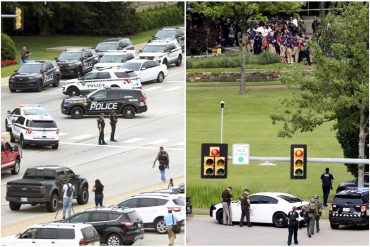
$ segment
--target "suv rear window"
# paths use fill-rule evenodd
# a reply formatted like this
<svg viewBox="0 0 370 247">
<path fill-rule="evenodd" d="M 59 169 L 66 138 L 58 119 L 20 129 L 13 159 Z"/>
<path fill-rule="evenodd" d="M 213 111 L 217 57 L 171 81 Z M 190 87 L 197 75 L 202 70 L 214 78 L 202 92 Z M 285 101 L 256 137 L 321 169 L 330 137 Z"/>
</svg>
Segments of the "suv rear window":
<svg viewBox="0 0 370 247">
<path fill-rule="evenodd" d="M 136 211 L 133 211 L 126 214 L 126 215 L 129 219 L 129 220 L 133 222 L 140 221 L 141 221 L 141 217 L 140 216 Z"/>
<path fill-rule="evenodd" d="M 94 227 L 91 226 L 81 229 L 82 234 L 85 240 L 91 240 L 96 238 L 97 236 L 98 238 L 98 234 Z"/>
<path fill-rule="evenodd" d="M 28 121 L 27 124 L 28 127 L 43 128 L 56 128 L 57 126 L 55 122 L 53 121 L 47 121 L 31 120 L 33 121 Z"/>
<path fill-rule="evenodd" d="M 74 239 L 75 237 L 75 233 L 74 229 L 65 229 L 59 228 L 58 230 L 57 228 L 57 233 L 58 239 Z"/>
<path fill-rule="evenodd" d="M 366 203 L 366 198 L 364 198 L 360 195 L 355 195 L 357 196 L 351 195 L 338 195 L 334 197 L 333 204 L 345 205 L 354 204 L 359 204 L 368 203 L 368 198 Z"/>
<path fill-rule="evenodd" d="M 55 170 L 47 169 L 40 169 L 35 168 L 31 169 L 27 169 L 25 173 L 23 178 L 36 178 L 49 179 L 53 179 L 56 177 L 56 173 Z"/>
<path fill-rule="evenodd" d="M 134 72 L 115 72 L 114 74 L 119 78 L 128 78 L 135 77 L 138 75 Z"/>
<path fill-rule="evenodd" d="M 181 197 L 177 197 L 179 198 L 173 199 L 173 201 L 176 205 L 183 206 L 185 205 L 185 202 L 183 198 Z"/>
</svg>

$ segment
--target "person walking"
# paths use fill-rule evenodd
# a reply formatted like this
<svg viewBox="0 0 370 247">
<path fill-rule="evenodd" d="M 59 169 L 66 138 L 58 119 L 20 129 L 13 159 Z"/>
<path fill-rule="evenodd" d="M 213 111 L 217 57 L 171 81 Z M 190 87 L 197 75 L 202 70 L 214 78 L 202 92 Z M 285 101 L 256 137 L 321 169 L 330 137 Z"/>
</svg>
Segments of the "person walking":
<svg viewBox="0 0 370 247">
<path fill-rule="evenodd" d="M 153 163 L 153 169 L 155 166 L 155 164 L 158 159 L 159 163 L 159 166 L 161 181 L 165 183 L 166 181 L 165 170 L 166 168 L 169 169 L 169 156 L 167 152 L 166 152 L 162 146 L 161 145 L 160 150 L 155 159 Z"/>
<path fill-rule="evenodd" d="M 289 212 L 287 218 L 288 216 L 288 243 L 287 241 L 288 246 L 290 246 L 292 241 L 292 237 L 294 234 L 294 244 L 298 244 L 298 222 L 299 216 L 297 212 L 296 213 L 296 208 L 294 205 L 292 208 L 292 211 Z"/>
<path fill-rule="evenodd" d="M 333 189 L 332 184 L 332 180 L 334 180 L 334 179 L 333 175 L 329 173 L 329 168 L 326 168 L 325 171 L 325 173 L 321 175 L 322 184 L 323 198 L 323 203 L 325 208 L 327 206 L 327 202 L 330 191 L 330 189 Z"/>
<path fill-rule="evenodd" d="M 314 16 L 314 21 L 313 19 L 312 25 L 313 35 L 316 35 L 318 32 L 319 27 L 320 23 L 320 21 L 316 18 L 318 17 Z"/>
<path fill-rule="evenodd" d="M 104 132 L 105 124 L 104 117 L 104 113 L 101 113 L 99 119 L 97 120 L 99 132 L 99 142 L 98 140 L 99 145 L 107 145 L 107 144 L 104 140 Z"/>
<path fill-rule="evenodd" d="M 64 184 L 62 189 L 63 195 L 63 220 L 65 220 L 66 211 L 68 210 L 68 218 L 72 217 L 71 216 L 72 204 L 73 196 L 75 189 L 75 187 L 67 180 L 65 180 L 65 184 Z"/>
<path fill-rule="evenodd" d="M 320 218 L 322 214 L 322 204 L 323 203 L 319 202 L 319 197 L 318 195 L 314 195 L 313 198 L 315 201 L 316 206 L 317 210 L 317 214 L 315 218 L 316 224 L 316 232 L 318 233 L 320 231 L 320 227 L 319 224 Z"/>
<path fill-rule="evenodd" d="M 317 214 L 318 216 L 318 213 L 315 201 L 312 197 L 308 206 L 308 212 L 307 210 L 308 216 L 308 221 L 307 230 L 308 236 L 310 239 L 313 234 L 314 236 L 315 220 Z"/>
<path fill-rule="evenodd" d="M 117 119 L 117 115 L 115 111 L 116 110 L 112 110 L 110 113 L 110 120 L 111 130 L 111 134 L 110 141 L 113 142 L 117 142 L 117 139 L 116 141 L 114 137 L 115 135 L 116 125 L 118 121 Z"/>
<path fill-rule="evenodd" d="M 232 215 L 231 206 L 232 192 L 232 188 L 233 187 L 229 186 L 222 192 L 221 198 L 222 197 L 223 215 L 223 225 L 228 225 L 232 226 Z"/>
<path fill-rule="evenodd" d="M 96 179 L 95 181 L 95 185 L 93 186 L 92 191 L 95 192 L 95 203 L 96 207 L 101 206 L 102 208 L 103 204 L 103 200 L 104 196 L 103 194 L 104 186 L 99 179 Z"/>
<path fill-rule="evenodd" d="M 242 197 L 240 199 L 241 208 L 241 212 L 240 227 L 242 227 L 244 223 L 244 218 L 246 218 L 247 223 L 248 227 L 252 227 L 250 220 L 250 204 L 249 195 L 248 191 L 245 190 L 243 193 Z"/>
<path fill-rule="evenodd" d="M 165 223 L 167 227 L 167 231 L 169 240 L 169 246 L 173 246 L 176 238 L 176 232 L 174 231 L 174 227 L 177 225 L 178 219 L 176 216 L 177 215 L 172 214 L 172 210 L 168 210 L 168 213 L 164 218 Z"/>
<path fill-rule="evenodd" d="M 25 47 L 23 47 L 21 55 L 21 59 L 22 63 L 26 63 L 29 59 L 29 57 L 32 53 Z"/>
</svg>

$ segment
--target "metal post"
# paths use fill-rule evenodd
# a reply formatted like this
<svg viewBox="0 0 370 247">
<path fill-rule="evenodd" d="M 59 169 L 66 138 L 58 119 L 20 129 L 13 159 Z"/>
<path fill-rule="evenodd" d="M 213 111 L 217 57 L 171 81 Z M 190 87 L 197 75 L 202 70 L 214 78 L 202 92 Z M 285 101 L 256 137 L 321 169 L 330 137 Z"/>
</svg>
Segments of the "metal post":
<svg viewBox="0 0 370 247">
<path fill-rule="evenodd" d="M 219 143 L 223 143 L 223 121 L 224 105 L 225 105 L 224 101 L 222 101 L 220 102 L 221 110 L 221 142 Z"/>
</svg>

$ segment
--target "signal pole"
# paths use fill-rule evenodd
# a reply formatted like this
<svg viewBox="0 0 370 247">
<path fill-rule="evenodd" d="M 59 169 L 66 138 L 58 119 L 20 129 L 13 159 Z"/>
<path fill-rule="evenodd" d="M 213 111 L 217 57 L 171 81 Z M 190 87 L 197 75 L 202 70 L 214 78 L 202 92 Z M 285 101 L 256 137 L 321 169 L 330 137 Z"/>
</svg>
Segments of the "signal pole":
<svg viewBox="0 0 370 247">
<path fill-rule="evenodd" d="M 221 112 L 221 142 L 219 143 L 223 143 L 223 120 L 224 108 L 225 104 L 224 101 L 222 101 L 220 102 Z"/>
</svg>

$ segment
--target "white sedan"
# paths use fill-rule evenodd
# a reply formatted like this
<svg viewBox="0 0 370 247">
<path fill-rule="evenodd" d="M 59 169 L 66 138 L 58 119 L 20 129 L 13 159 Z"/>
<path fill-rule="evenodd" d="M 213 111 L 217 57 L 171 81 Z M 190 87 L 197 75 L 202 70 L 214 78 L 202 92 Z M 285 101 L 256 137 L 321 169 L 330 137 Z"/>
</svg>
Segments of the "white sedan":
<svg viewBox="0 0 370 247">
<path fill-rule="evenodd" d="M 252 194 L 249 198 L 251 203 L 250 210 L 250 221 L 253 223 L 267 223 L 272 224 L 277 227 L 286 227 L 288 222 L 287 219 L 287 214 L 291 211 L 293 206 L 297 206 L 297 212 L 299 213 L 304 205 L 308 205 L 309 202 L 300 199 L 293 195 L 285 193 L 275 192 L 263 192 Z M 210 216 L 216 221 L 221 224 L 223 223 L 223 210 L 222 203 L 211 206 L 210 211 Z M 240 200 L 231 202 L 232 220 L 234 222 L 240 222 L 241 214 L 241 209 Z M 245 223 L 247 221 L 244 219 Z M 302 219 L 300 216 L 300 220 Z"/>
<path fill-rule="evenodd" d="M 163 64 L 160 64 L 156 62 L 151 60 L 139 59 L 133 59 L 124 63 L 121 67 L 122 68 L 135 71 L 139 76 L 141 80 L 142 84 L 144 82 L 152 81 L 163 82 L 163 81 L 168 74 L 167 66 Z"/>
</svg>

